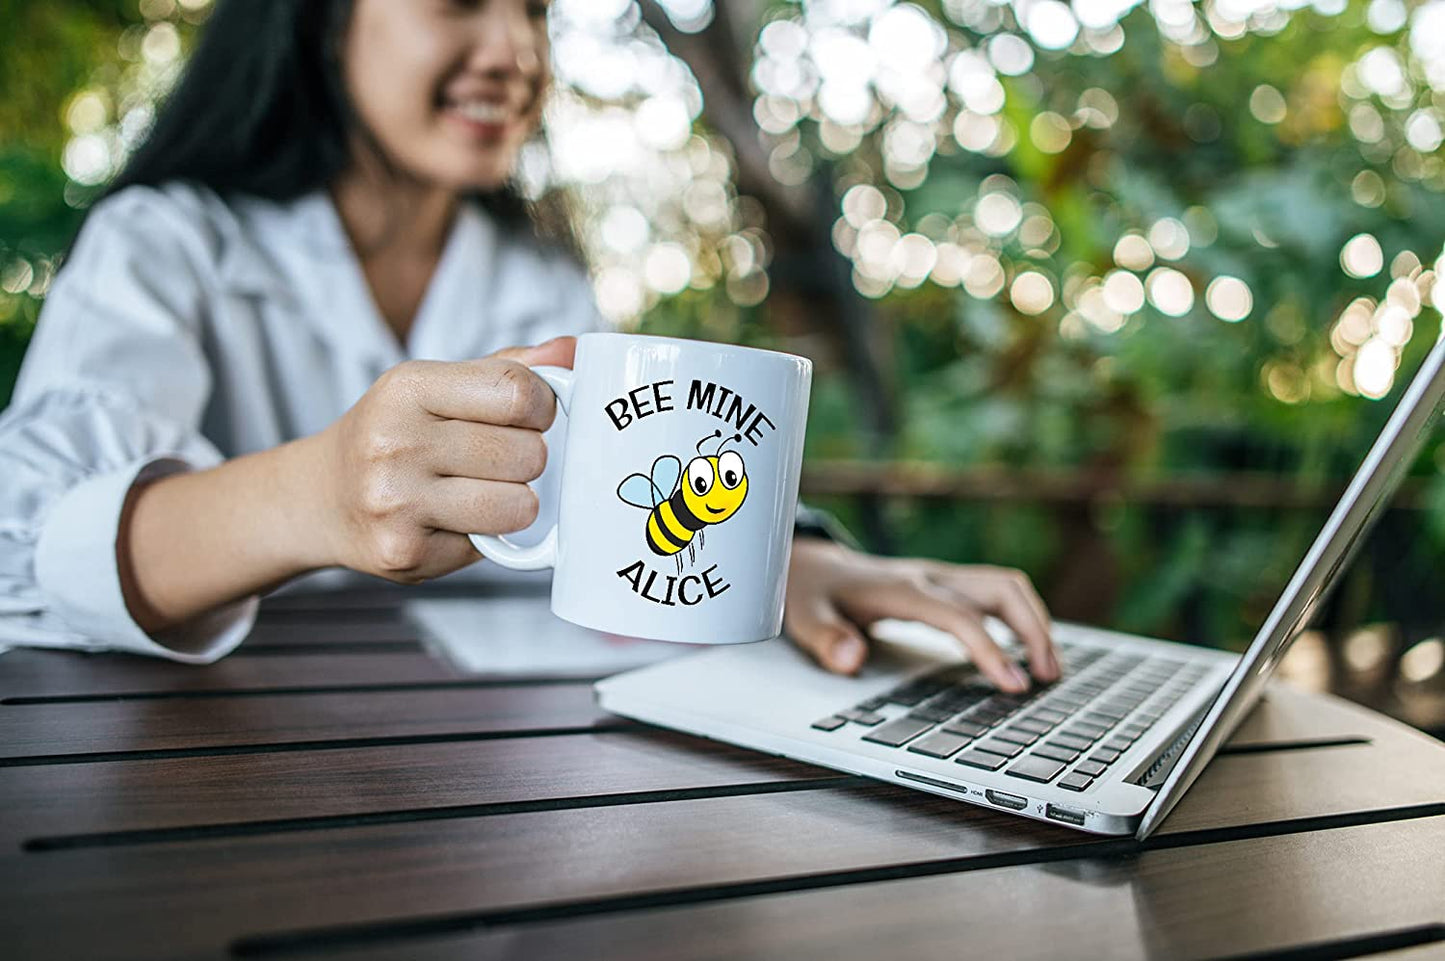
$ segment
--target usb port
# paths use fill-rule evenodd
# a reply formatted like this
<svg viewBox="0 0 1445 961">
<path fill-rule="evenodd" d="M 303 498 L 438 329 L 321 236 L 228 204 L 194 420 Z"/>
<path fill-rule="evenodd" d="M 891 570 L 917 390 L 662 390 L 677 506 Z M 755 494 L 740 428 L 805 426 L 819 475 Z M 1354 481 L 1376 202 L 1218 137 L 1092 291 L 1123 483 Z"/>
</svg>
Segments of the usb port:
<svg viewBox="0 0 1445 961">
<path fill-rule="evenodd" d="M 1082 812 L 1058 806 L 1051 803 L 1046 805 L 1046 816 L 1055 820 L 1075 826 L 1083 826 L 1085 822 L 1085 814 Z"/>
<path fill-rule="evenodd" d="M 991 789 L 985 789 L 985 795 L 987 800 L 996 805 L 1013 810 L 1022 810 L 1028 806 L 1027 798 Z"/>
</svg>

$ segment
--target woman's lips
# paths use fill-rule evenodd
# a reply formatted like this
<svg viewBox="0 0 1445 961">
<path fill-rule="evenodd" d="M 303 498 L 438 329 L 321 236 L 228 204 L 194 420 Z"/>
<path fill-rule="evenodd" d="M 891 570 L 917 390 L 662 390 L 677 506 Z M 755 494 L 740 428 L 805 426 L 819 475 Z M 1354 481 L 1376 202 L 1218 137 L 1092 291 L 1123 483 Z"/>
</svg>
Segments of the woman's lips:
<svg viewBox="0 0 1445 961">
<path fill-rule="evenodd" d="M 517 117 L 516 113 L 504 104 L 493 101 L 479 101 L 451 102 L 444 111 L 446 117 L 474 139 L 480 142 L 494 142 L 502 140 Z"/>
</svg>

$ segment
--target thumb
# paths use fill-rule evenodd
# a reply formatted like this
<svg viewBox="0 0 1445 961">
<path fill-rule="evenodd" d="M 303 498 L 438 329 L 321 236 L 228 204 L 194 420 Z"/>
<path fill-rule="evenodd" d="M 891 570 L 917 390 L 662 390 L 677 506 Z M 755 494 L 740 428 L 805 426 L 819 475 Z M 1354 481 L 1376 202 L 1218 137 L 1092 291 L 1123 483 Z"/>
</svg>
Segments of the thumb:
<svg viewBox="0 0 1445 961">
<path fill-rule="evenodd" d="M 572 336 L 555 337 L 539 345 L 511 347 L 497 351 L 492 356 L 512 360 L 530 366 L 555 366 L 571 369 L 574 362 L 576 346 L 576 338 Z"/>
<path fill-rule="evenodd" d="M 785 619 L 785 633 L 794 643 L 807 652 L 824 668 L 835 673 L 854 674 L 867 659 L 867 645 L 860 630 L 829 605 L 819 610 L 795 614 Z"/>
</svg>

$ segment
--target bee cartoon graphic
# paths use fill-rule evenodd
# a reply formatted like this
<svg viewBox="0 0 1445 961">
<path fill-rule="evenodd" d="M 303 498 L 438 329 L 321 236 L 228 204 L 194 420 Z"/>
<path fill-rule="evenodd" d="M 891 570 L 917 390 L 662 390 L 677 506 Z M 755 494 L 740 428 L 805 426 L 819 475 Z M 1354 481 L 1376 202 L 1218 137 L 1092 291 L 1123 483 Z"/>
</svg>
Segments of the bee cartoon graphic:
<svg viewBox="0 0 1445 961">
<path fill-rule="evenodd" d="M 687 548 L 690 562 L 704 541 L 704 527 L 723 523 L 736 512 L 746 498 L 748 481 L 742 456 L 736 451 L 723 449 L 725 444 L 742 440 L 738 433 L 720 442 L 714 455 L 701 455 L 701 446 L 723 436 L 719 430 L 699 441 L 696 447 L 698 453 L 683 470 L 680 458 L 670 455 L 659 456 L 653 463 L 650 477 L 636 472 L 625 478 L 616 491 L 624 503 L 649 511 L 644 538 L 655 555 L 675 557 L 680 571 L 682 566 L 681 552 Z"/>
</svg>

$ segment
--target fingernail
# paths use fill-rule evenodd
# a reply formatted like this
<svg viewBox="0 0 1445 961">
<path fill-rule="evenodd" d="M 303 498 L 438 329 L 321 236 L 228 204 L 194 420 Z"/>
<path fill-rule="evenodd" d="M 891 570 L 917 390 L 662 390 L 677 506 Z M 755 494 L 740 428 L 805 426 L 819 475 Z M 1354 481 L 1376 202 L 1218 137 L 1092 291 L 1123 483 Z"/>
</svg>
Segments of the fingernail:
<svg viewBox="0 0 1445 961">
<path fill-rule="evenodd" d="M 1031 685 L 1031 682 L 1026 672 L 1017 664 L 1011 664 L 1009 668 L 1009 674 L 1011 678 L 1020 692 L 1028 690 Z"/>
<path fill-rule="evenodd" d="M 865 645 L 858 637 L 851 635 L 844 635 L 834 642 L 830 650 L 829 659 L 836 670 L 851 673 L 859 668 L 866 654 Z"/>
</svg>

